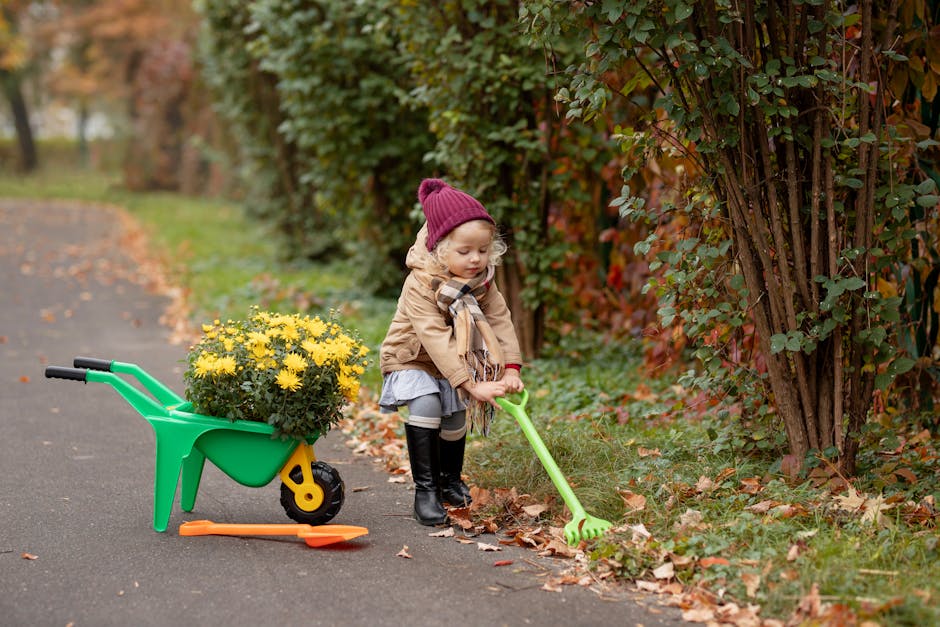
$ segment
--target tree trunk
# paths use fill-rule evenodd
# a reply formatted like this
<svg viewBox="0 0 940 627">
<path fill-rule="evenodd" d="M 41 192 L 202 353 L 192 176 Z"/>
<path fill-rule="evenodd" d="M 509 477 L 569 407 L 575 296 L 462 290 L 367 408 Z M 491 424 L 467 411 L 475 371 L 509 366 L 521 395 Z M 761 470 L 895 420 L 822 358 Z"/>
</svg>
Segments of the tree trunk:
<svg viewBox="0 0 940 627">
<path fill-rule="evenodd" d="M 19 169 L 23 172 L 30 172 L 36 169 L 38 165 L 38 156 L 29 118 L 28 109 L 22 93 L 20 76 L 6 72 L 0 72 L 0 76 L 3 80 L 5 93 L 11 108 L 19 151 Z"/>
</svg>

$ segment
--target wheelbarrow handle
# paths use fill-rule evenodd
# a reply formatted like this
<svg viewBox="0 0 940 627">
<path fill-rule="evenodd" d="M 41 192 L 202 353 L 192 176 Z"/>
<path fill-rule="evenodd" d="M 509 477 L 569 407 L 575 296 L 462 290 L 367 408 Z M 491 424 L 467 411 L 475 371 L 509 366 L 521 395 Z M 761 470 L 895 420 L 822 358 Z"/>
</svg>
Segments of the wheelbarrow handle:
<svg viewBox="0 0 940 627">
<path fill-rule="evenodd" d="M 73 366 L 76 368 L 80 368 L 104 371 L 111 371 L 113 361 L 88 357 L 78 356 L 73 359 Z"/>
<path fill-rule="evenodd" d="M 45 374 L 46 378 L 56 378 L 86 382 L 87 384 L 87 369 L 83 368 L 74 368 L 55 366 L 49 366 L 45 368 Z"/>
</svg>

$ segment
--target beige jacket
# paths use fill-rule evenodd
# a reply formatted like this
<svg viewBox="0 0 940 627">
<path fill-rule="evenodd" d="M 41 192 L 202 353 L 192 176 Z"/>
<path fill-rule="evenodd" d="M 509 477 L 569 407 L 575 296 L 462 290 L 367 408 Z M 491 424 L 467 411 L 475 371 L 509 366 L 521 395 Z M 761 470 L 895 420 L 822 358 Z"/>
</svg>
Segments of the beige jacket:
<svg viewBox="0 0 940 627">
<path fill-rule="evenodd" d="M 466 368 L 458 358 L 449 317 L 438 308 L 434 291 L 411 271 L 405 280 L 395 313 L 380 350 L 380 364 L 383 375 L 396 370 L 421 369 L 436 378 L 446 378 L 455 389 L 471 378 Z M 521 352 L 509 310 L 503 296 L 492 283 L 478 303 L 498 339 L 506 364 L 522 364 Z M 406 265 L 413 270 L 426 270 L 430 258 L 426 248 L 426 225 L 419 233 L 406 258 Z"/>
</svg>

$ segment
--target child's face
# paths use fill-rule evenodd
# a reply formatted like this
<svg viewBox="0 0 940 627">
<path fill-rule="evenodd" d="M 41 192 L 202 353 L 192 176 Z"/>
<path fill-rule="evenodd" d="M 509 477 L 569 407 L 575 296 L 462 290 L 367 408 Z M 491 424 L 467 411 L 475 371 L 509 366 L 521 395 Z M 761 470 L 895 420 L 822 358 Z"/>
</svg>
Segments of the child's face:
<svg viewBox="0 0 940 627">
<path fill-rule="evenodd" d="M 493 237 L 493 227 L 489 222 L 482 220 L 474 220 L 463 224 L 452 231 L 447 237 L 447 245 L 441 260 L 451 274 L 462 279 L 471 279 L 485 269 L 488 264 Z"/>
</svg>

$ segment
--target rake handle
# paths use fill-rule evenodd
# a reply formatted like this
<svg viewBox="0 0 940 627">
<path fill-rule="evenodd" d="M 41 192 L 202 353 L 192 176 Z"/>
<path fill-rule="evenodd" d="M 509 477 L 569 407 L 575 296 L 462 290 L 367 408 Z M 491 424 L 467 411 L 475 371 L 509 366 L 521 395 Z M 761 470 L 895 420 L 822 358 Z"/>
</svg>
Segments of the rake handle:
<svg viewBox="0 0 940 627">
<path fill-rule="evenodd" d="M 515 418 L 536 454 L 575 520 L 586 517 L 586 512 L 565 478 L 562 472 L 548 450 L 525 411 L 525 406 L 529 396 L 527 389 L 522 392 L 521 402 L 516 404 L 503 397 L 497 398 L 496 401 L 501 407 Z"/>
</svg>

